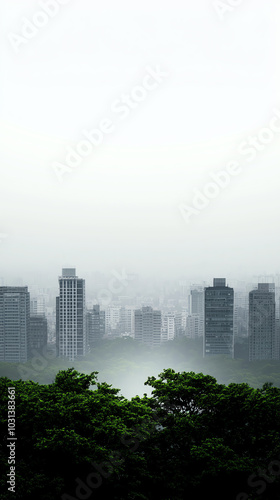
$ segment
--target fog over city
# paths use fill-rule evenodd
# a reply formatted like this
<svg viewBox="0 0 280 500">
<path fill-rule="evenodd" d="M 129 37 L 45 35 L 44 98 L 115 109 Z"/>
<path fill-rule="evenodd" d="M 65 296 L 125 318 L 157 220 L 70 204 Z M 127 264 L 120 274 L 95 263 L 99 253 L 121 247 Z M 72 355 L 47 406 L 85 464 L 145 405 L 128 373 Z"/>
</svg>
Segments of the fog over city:
<svg viewBox="0 0 280 500">
<path fill-rule="evenodd" d="M 31 0 L 1 0 L 1 19 L 5 34 L 1 49 L 1 246 L 1 275 L 6 284 L 21 279 L 26 283 L 55 284 L 62 266 L 76 266 L 81 276 L 125 268 L 128 272 L 164 279 L 187 277 L 196 280 L 210 280 L 214 275 L 242 279 L 258 274 L 279 272 L 278 193 L 280 121 L 278 2 L 274 1 L 247 0 L 225 10 L 209 0 L 153 2 L 106 1 L 97 5 L 90 1 L 57 2 L 52 11 Z"/>
<path fill-rule="evenodd" d="M 179 500 L 203 498 L 219 500 L 276 500 L 280 490 L 280 232 L 279 228 L 280 102 L 280 0 L 102 0 L 0 0 L 1 39 L 0 50 L 0 395 L 0 482 L 1 500 L 105 500 Z"/>
</svg>

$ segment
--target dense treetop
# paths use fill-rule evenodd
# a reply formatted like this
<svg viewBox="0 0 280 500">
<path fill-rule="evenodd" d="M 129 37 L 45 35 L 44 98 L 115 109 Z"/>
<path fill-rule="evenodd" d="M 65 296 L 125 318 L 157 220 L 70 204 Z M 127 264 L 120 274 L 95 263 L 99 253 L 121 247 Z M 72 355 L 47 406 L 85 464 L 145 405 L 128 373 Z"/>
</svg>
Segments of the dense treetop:
<svg viewBox="0 0 280 500">
<path fill-rule="evenodd" d="M 256 389 L 245 383 L 219 384 L 213 376 L 192 372 L 177 372 L 166 368 L 156 377 L 151 375 L 145 384 L 153 393 L 126 399 L 110 384 L 98 382 L 98 373 L 83 374 L 71 367 L 58 372 L 52 384 L 42 385 L 31 381 L 13 380 L 4 377 L 0 378 L 1 404 L 1 499 L 42 500 L 105 499 L 180 500 L 209 496 L 222 500 L 268 500 L 278 498 L 280 489 L 280 390 L 269 383 Z M 16 419 L 16 493 L 9 493 L 7 487 L 8 459 L 7 442 L 7 415 L 8 387 L 15 387 Z"/>
</svg>

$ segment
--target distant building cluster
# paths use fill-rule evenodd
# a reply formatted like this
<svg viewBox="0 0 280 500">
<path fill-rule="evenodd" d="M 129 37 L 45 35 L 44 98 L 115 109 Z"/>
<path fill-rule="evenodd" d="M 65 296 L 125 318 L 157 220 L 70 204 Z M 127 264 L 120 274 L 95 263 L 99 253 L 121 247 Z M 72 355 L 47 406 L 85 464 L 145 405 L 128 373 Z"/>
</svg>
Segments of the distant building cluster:
<svg viewBox="0 0 280 500">
<path fill-rule="evenodd" d="M 152 348 L 181 337 L 192 339 L 201 339 L 203 357 L 222 355 L 234 359 L 234 348 L 236 339 L 248 341 L 249 360 L 280 360 L 280 322 L 279 318 L 280 282 L 261 282 L 234 288 L 227 285 L 225 278 L 214 278 L 212 287 L 205 283 L 188 285 L 183 281 L 171 289 L 166 287 L 159 290 L 148 289 L 143 295 L 136 289 L 134 295 L 118 295 L 106 305 L 99 304 L 96 300 L 86 301 L 85 280 L 78 277 L 75 268 L 63 268 L 62 273 L 58 280 L 58 296 L 54 296 L 51 290 L 43 290 L 31 298 L 28 286 L 0 286 L 0 361 L 15 363 L 26 363 L 35 354 L 49 348 L 56 352 L 56 357 L 74 360 L 94 351 L 96 345 L 104 339 L 120 337 L 129 337 Z"/>
<path fill-rule="evenodd" d="M 40 350 L 47 345 L 47 323 L 44 316 L 35 316 L 30 313 L 30 295 L 27 287 L 0 287 L 0 361 L 4 361 L 14 363 L 26 363 L 31 357 L 33 348 Z"/>
</svg>

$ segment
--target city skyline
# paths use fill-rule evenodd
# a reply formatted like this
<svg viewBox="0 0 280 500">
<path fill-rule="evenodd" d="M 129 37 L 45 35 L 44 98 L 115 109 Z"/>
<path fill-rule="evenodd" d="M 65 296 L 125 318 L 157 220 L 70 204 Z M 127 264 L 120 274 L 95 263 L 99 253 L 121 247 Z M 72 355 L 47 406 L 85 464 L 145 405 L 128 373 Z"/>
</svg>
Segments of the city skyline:
<svg viewBox="0 0 280 500">
<path fill-rule="evenodd" d="M 133 276 L 115 274 L 115 278 L 110 280 L 108 288 L 104 288 L 96 295 L 86 294 L 86 280 L 78 277 L 75 268 L 63 268 L 58 278 L 59 286 L 59 295 L 46 288 L 43 293 L 31 293 L 27 287 L 0 286 L 0 337 L 2 361 L 13 360 L 8 350 L 15 349 L 14 362 L 18 361 L 25 363 L 31 356 L 31 352 L 47 348 L 47 344 L 55 347 L 57 357 L 72 360 L 83 357 L 94 351 L 99 342 L 105 339 L 121 337 L 131 337 L 136 341 L 153 348 L 163 343 L 181 338 L 202 339 L 203 343 L 201 355 L 205 357 L 221 355 L 235 358 L 234 348 L 235 342 L 246 339 L 249 349 L 248 360 L 280 359 L 280 275 L 270 276 L 271 282 L 267 281 L 268 276 L 258 276 L 259 283 L 243 283 L 243 288 L 229 286 L 225 277 L 213 278 L 212 287 L 206 282 L 193 284 L 180 281 L 175 289 L 165 283 L 164 288 L 156 287 L 147 291 L 135 275 L 130 291 L 125 290 L 124 283 L 127 287 Z M 15 308 L 20 296 L 28 296 L 28 309 L 24 313 L 24 318 L 20 319 L 19 312 Z M 22 333 L 16 323 L 25 325 Z M 19 354 L 21 342 L 25 354 Z M 98 297 L 106 298 L 105 302 L 98 302 Z M 22 334 L 25 340 L 20 340 Z"/>
<path fill-rule="evenodd" d="M 106 0 L 102 2 L 66 0 L 0 0 L 1 33 L 0 56 L 0 206 L 0 384 L 2 396 L 0 425 L 2 432 L 0 490 L 23 500 L 46 499 L 103 498 L 166 500 L 213 496 L 218 500 L 275 499 L 280 490 L 279 420 L 280 404 L 280 239 L 279 223 L 280 105 L 280 0 L 141 0 Z"/>
</svg>

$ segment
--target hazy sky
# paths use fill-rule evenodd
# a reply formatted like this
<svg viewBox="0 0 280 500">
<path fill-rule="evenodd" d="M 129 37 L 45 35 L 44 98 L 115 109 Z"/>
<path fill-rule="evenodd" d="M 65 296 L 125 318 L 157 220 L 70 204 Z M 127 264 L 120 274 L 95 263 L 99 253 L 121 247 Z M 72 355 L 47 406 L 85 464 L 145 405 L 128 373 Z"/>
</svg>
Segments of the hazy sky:
<svg viewBox="0 0 280 500">
<path fill-rule="evenodd" d="M 91 0 L 48 0 L 0 0 L 1 34 L 1 213 L 0 276 L 21 275 L 30 271 L 34 276 L 41 269 L 56 278 L 63 266 L 76 266 L 80 277 L 88 270 L 101 271 L 124 268 L 129 272 L 170 276 L 177 275 L 240 276 L 244 273 L 258 274 L 280 270 L 279 189 L 280 141 L 279 0 L 245 0 L 235 7 L 224 7 L 239 2 L 203 0 L 159 0 L 136 2 L 129 0 L 95 2 Z M 94 128 L 96 139 L 74 168 L 69 163 L 69 148 L 87 148 L 89 143 L 81 143 Z M 232 167 L 218 179 L 226 186 L 219 187 L 213 176 Z M 203 191 L 209 194 L 197 201 Z M 58 162 L 64 170 L 58 174 Z"/>
</svg>

